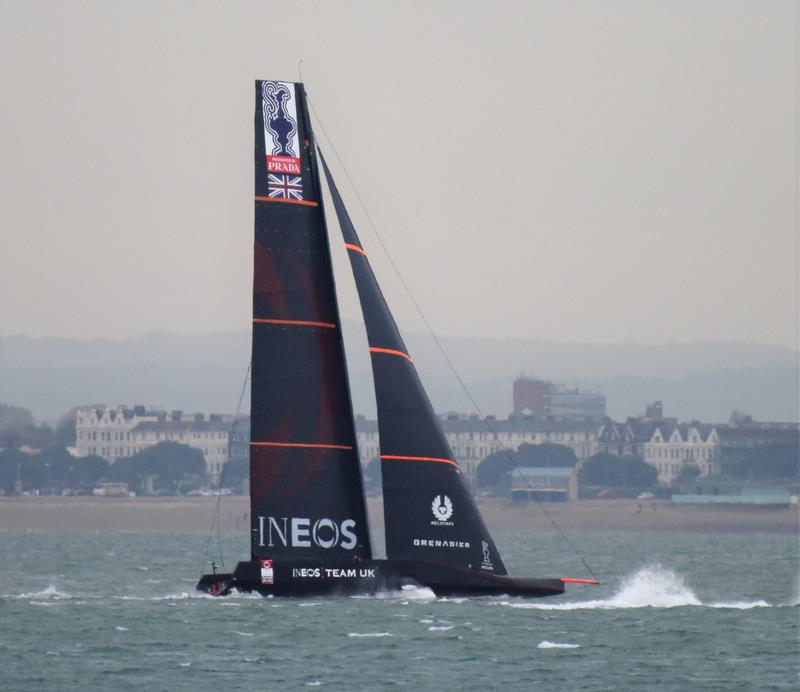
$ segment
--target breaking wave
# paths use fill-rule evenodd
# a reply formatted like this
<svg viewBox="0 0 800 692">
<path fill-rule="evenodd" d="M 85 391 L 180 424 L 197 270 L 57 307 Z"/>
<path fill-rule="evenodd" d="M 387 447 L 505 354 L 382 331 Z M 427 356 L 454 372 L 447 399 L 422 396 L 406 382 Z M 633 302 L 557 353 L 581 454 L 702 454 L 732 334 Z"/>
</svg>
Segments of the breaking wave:
<svg viewBox="0 0 800 692">
<path fill-rule="evenodd" d="M 49 585 L 48 587 L 40 591 L 36 592 L 23 593 L 16 596 L 14 598 L 23 599 L 37 599 L 35 600 L 49 599 L 58 600 L 72 598 L 72 595 L 59 591 L 54 585 Z"/>
<path fill-rule="evenodd" d="M 126 601 L 171 601 L 193 599 L 208 599 L 213 600 L 217 598 L 208 594 L 200 592 L 177 592 L 171 594 L 142 596 L 132 595 L 112 596 L 112 599 Z"/>
<path fill-rule="evenodd" d="M 761 599 L 756 601 L 721 602 L 704 604 L 708 607 L 724 609 L 736 609 L 747 610 L 755 608 L 772 607 L 772 605 L 764 600 Z"/>
<path fill-rule="evenodd" d="M 194 600 L 202 600 L 216 602 L 220 605 L 227 606 L 240 606 L 241 604 L 236 602 L 242 600 L 263 600 L 263 597 L 257 593 L 247 593 L 234 591 L 224 597 L 215 596 L 201 591 L 178 591 L 173 593 L 161 594 L 137 595 L 128 594 L 124 595 L 113 595 L 109 597 L 115 600 L 130 601 L 171 601 Z"/>
<path fill-rule="evenodd" d="M 430 588 L 419 586 L 407 585 L 398 590 L 383 591 L 372 594 L 360 595 L 353 595 L 349 598 L 358 599 L 395 599 L 407 601 L 414 600 L 428 601 L 437 599 L 436 595 Z"/>
<path fill-rule="evenodd" d="M 703 605 L 696 595 L 686 584 L 682 576 L 671 570 L 656 566 L 642 568 L 633 575 L 624 580 L 618 592 L 608 601 L 611 607 L 627 608 L 648 607 L 669 608 L 674 607 Z"/>
<path fill-rule="evenodd" d="M 731 602 L 703 603 L 680 575 L 659 565 L 653 565 L 641 569 L 624 579 L 617 592 L 609 598 L 561 603 L 539 603 L 502 601 L 501 604 L 512 608 L 550 610 L 619 609 L 652 607 L 653 608 L 670 608 L 690 606 L 702 606 L 716 608 L 746 609 L 772 606 L 764 600 Z"/>
<path fill-rule="evenodd" d="M 390 632 L 371 632 L 363 633 L 351 632 L 346 636 L 353 638 L 374 638 L 389 637 L 393 636 Z"/>
<path fill-rule="evenodd" d="M 566 643 L 552 642 L 545 640 L 537 644 L 537 649 L 571 649 L 580 648 L 580 645 L 576 644 Z"/>
</svg>

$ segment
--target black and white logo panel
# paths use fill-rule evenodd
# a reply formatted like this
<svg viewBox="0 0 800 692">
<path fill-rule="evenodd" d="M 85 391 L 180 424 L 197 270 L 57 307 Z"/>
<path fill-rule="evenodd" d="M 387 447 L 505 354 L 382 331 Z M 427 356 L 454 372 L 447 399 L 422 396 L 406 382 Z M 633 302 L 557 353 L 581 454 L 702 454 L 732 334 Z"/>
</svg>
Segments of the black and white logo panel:
<svg viewBox="0 0 800 692">
<path fill-rule="evenodd" d="M 434 519 L 430 523 L 434 526 L 453 526 L 453 522 L 450 520 L 454 513 L 454 507 L 450 498 L 447 495 L 441 494 L 434 497 L 432 502 L 431 509 Z"/>
</svg>

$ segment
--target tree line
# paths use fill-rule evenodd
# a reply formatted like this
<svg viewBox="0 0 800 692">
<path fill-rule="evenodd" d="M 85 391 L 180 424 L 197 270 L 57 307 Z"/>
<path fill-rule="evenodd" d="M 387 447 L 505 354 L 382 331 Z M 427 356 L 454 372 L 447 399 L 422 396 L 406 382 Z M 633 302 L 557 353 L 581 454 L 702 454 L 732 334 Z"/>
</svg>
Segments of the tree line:
<svg viewBox="0 0 800 692">
<path fill-rule="evenodd" d="M 517 450 L 502 450 L 489 455 L 478 465 L 477 474 L 478 487 L 482 489 L 491 489 L 501 492 L 507 492 L 510 488 L 514 468 L 535 467 L 543 468 L 568 467 L 576 465 L 577 459 L 573 450 L 566 446 L 552 443 L 534 444 L 523 443 Z M 639 457 L 621 457 L 605 453 L 599 453 L 586 460 L 582 465 L 578 473 L 578 480 L 583 485 L 638 489 L 649 489 L 657 484 L 657 470 Z"/>
<path fill-rule="evenodd" d="M 173 442 L 161 442 L 132 456 L 118 459 L 113 465 L 100 456 L 73 457 L 63 445 L 53 445 L 37 453 L 25 453 L 13 447 L 0 452 L 0 488 L 6 494 L 35 491 L 48 494 L 60 494 L 65 493 L 90 494 L 100 482 L 126 483 L 130 490 L 138 494 L 162 494 L 171 495 L 188 492 L 204 485 L 206 481 L 204 457 L 200 451 L 189 446 Z"/>
</svg>

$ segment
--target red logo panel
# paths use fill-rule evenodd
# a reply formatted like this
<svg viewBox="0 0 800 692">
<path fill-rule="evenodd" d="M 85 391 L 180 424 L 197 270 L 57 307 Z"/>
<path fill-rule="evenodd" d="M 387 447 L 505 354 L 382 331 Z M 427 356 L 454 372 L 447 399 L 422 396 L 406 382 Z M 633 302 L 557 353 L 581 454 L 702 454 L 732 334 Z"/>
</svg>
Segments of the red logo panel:
<svg viewBox="0 0 800 692">
<path fill-rule="evenodd" d="M 301 169 L 300 158 L 296 157 L 281 155 L 266 155 L 268 173 L 276 173 L 297 175 L 301 175 Z"/>
</svg>

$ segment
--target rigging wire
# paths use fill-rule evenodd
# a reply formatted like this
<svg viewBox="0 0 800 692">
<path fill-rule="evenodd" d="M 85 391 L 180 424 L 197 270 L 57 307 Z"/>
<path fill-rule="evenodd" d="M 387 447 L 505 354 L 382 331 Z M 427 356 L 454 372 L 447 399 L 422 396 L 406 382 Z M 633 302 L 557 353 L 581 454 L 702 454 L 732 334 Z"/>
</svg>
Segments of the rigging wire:
<svg viewBox="0 0 800 692">
<path fill-rule="evenodd" d="M 202 566 L 205 566 L 215 526 L 216 528 L 217 549 L 221 567 L 225 566 L 221 542 L 221 530 L 219 518 L 222 494 L 226 472 L 231 459 L 229 458 L 222 468 L 217 495 L 215 509 L 209 529 L 208 536 L 204 553 Z M 234 420 L 230 430 L 232 434 L 235 430 L 239 420 L 244 397 L 252 366 L 252 361 L 249 361 L 243 381 L 236 409 Z"/>
<path fill-rule="evenodd" d="M 306 95 L 306 100 L 320 126 L 321 130 L 344 173 L 375 236 L 379 242 L 396 275 L 443 357 L 478 415 L 495 439 L 500 438 L 488 421 L 453 363 L 450 359 L 422 309 L 402 275 L 390 252 L 371 217 L 361 196 L 349 172 L 337 150 L 310 98 Z M 559 535 L 579 559 L 594 579 L 599 580 L 597 575 L 574 545 L 563 532 L 539 499 L 534 494 L 534 490 L 511 454 L 511 450 L 504 445 L 499 451 L 504 452 L 512 465 L 525 483 L 542 512 Z"/>
</svg>

